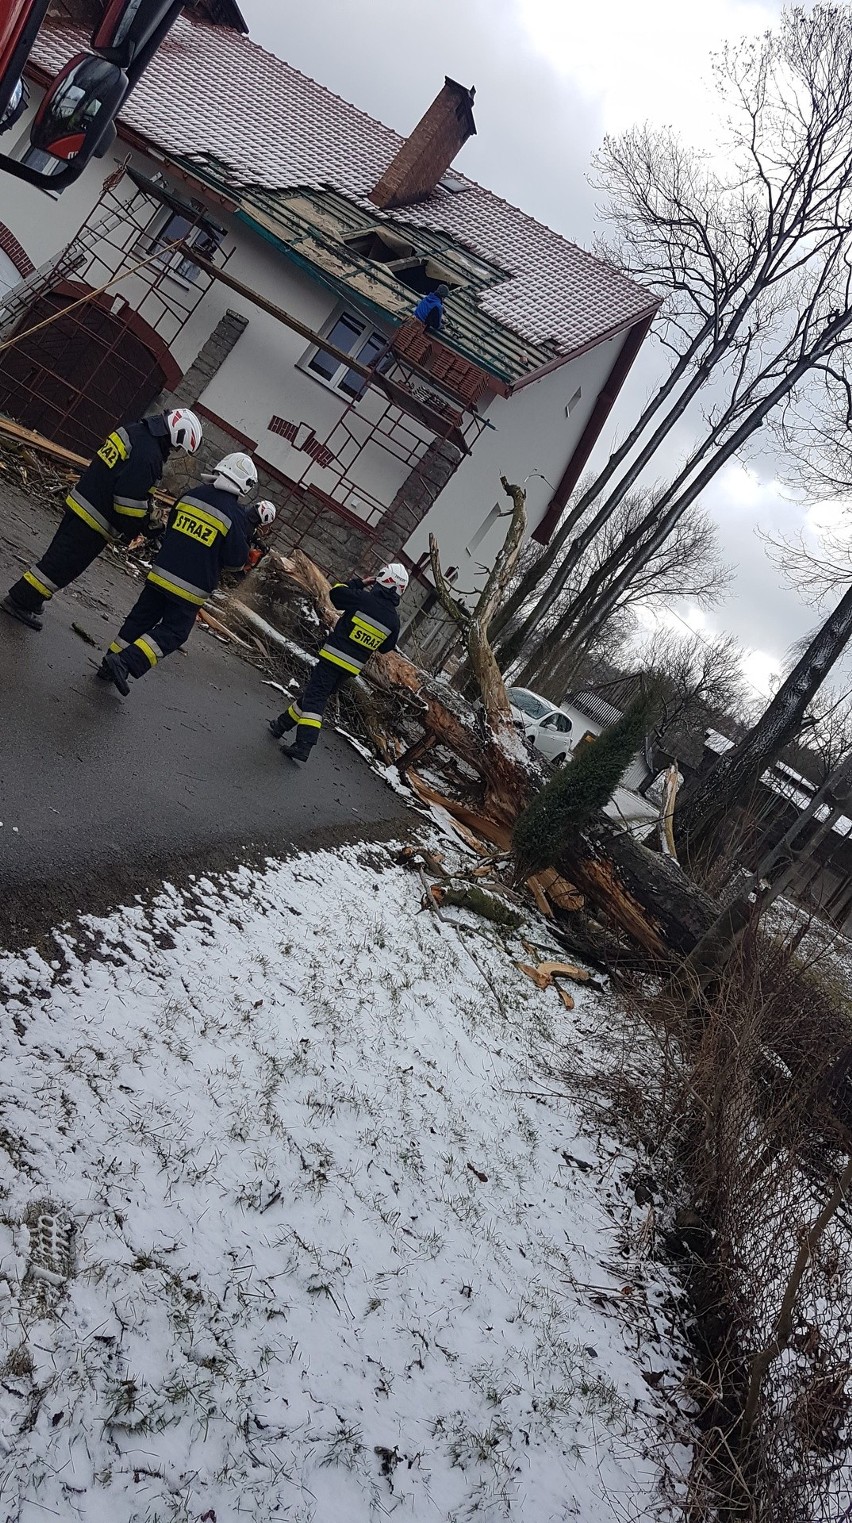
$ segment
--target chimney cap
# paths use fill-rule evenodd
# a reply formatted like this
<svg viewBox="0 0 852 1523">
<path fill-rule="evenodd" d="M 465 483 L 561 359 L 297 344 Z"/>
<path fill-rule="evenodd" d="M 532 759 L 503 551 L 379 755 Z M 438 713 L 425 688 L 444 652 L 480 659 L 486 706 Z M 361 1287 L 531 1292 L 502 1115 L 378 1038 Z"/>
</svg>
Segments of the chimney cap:
<svg viewBox="0 0 852 1523">
<path fill-rule="evenodd" d="M 476 135 L 477 131 L 473 114 L 473 108 L 476 91 L 475 86 L 467 87 L 445 75 L 445 86 L 458 93 L 460 100 L 460 104 L 464 107 L 467 119 L 468 135 Z"/>
</svg>

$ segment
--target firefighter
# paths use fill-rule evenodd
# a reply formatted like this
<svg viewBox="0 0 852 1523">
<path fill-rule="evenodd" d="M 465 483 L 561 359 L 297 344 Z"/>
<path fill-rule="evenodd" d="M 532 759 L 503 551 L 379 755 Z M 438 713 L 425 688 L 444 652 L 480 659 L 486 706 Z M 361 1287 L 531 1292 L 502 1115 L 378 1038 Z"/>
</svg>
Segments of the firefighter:
<svg viewBox="0 0 852 1523">
<path fill-rule="evenodd" d="M 269 546 L 265 541 L 277 517 L 277 511 L 273 503 L 267 500 L 262 500 L 248 509 L 246 514 L 249 551 L 245 567 L 246 571 L 253 570 L 269 552 Z"/>
<path fill-rule="evenodd" d="M 121 539 L 127 543 L 149 528 L 151 509 L 150 493 L 160 480 L 171 449 L 179 449 L 194 455 L 202 440 L 202 427 L 195 414 L 183 408 L 149 416 L 111 433 L 66 498 L 66 511 L 50 544 L 39 561 L 18 580 L 0 602 L 1 609 L 36 632 L 43 627 L 42 611 L 46 601 L 81 575 L 107 545 Z"/>
<path fill-rule="evenodd" d="M 295 727 L 295 743 L 282 748 L 283 753 L 300 764 L 308 761 L 312 749 L 318 740 L 325 708 L 331 696 L 339 691 L 351 677 L 359 674 L 372 654 L 393 650 L 397 643 L 400 625 L 398 609 L 400 599 L 408 584 L 408 575 L 401 563 L 391 563 L 383 567 L 374 579 L 366 581 L 354 577 L 347 584 L 335 584 L 330 591 L 331 602 L 343 613 L 323 647 L 306 687 L 298 700 L 268 725 L 276 740 Z"/>
<path fill-rule="evenodd" d="M 241 503 L 257 485 L 257 471 L 248 454 L 236 453 L 224 457 L 201 481 L 180 499 L 170 513 L 162 541 L 142 591 L 103 660 L 97 676 L 113 683 L 123 697 L 129 695 L 129 678 L 139 679 L 163 658 L 186 643 L 200 608 L 216 588 L 224 568 L 243 568 L 249 551 L 246 511 Z"/>
</svg>

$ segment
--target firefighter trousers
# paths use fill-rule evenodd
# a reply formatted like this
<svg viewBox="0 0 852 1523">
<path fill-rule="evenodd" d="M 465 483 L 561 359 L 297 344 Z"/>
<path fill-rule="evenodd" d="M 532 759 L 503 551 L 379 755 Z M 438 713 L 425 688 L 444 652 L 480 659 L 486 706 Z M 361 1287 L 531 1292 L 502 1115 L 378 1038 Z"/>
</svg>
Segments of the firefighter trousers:
<svg viewBox="0 0 852 1523">
<path fill-rule="evenodd" d="M 196 605 L 146 582 L 141 594 L 127 616 L 116 638 L 109 647 L 111 652 L 120 653 L 127 671 L 135 678 L 139 678 L 152 669 L 160 660 L 183 645 L 189 637 L 197 616 L 198 609 Z"/>
<path fill-rule="evenodd" d="M 39 613 L 46 601 L 81 575 L 98 556 L 108 542 L 105 535 L 89 526 L 74 512 L 67 509 L 50 544 L 38 562 L 17 581 L 9 591 L 9 596 L 14 603 L 29 612 Z"/>
<path fill-rule="evenodd" d="M 297 726 L 296 745 L 309 748 L 317 744 L 327 703 L 347 682 L 351 674 L 320 656 L 299 699 L 279 717 L 278 724 L 282 733 Z"/>
</svg>

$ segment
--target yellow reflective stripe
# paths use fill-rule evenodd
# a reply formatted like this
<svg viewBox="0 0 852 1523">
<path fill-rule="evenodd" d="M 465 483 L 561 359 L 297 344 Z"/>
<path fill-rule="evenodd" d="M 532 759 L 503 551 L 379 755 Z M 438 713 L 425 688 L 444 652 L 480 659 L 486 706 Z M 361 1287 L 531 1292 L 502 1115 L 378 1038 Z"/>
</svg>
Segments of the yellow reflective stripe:
<svg viewBox="0 0 852 1523">
<path fill-rule="evenodd" d="M 133 643 L 146 657 L 153 668 L 157 663 L 158 657 L 151 645 L 143 637 L 139 637 Z"/>
<path fill-rule="evenodd" d="M 230 522 L 226 523 L 223 516 L 218 516 L 196 505 L 192 499 L 184 499 L 176 505 L 175 511 L 176 515 L 183 511 L 221 533 L 226 534 L 231 526 Z"/>
<path fill-rule="evenodd" d="M 122 429 L 121 431 L 112 433 L 108 436 L 109 442 L 113 443 L 119 454 L 123 460 L 127 460 L 129 453 L 128 445 L 129 439 Z"/>
<path fill-rule="evenodd" d="M 321 657 L 340 667 L 351 674 L 359 675 L 363 664 L 354 664 L 328 649 L 324 649 L 319 652 Z"/>
<path fill-rule="evenodd" d="M 383 638 L 391 633 L 390 628 L 377 622 L 372 622 L 363 614 L 357 613 L 353 615 L 353 626 L 360 627 L 372 634 L 381 636 Z"/>
<path fill-rule="evenodd" d="M 171 581 L 159 573 L 151 571 L 148 575 L 147 580 L 180 597 L 198 606 L 204 605 L 210 595 L 206 592 L 193 592 Z"/>
<path fill-rule="evenodd" d="M 105 539 L 110 540 L 115 537 L 106 524 L 106 520 L 100 521 L 74 497 L 70 493 L 66 500 L 66 506 L 92 528 L 102 535 Z"/>
<path fill-rule="evenodd" d="M 115 497 L 114 502 L 115 511 L 120 515 L 132 517 L 144 517 L 148 510 L 147 504 L 140 506 L 131 506 L 126 502 Z"/>
<path fill-rule="evenodd" d="M 50 599 L 54 592 L 31 571 L 26 571 L 23 575 L 23 579 L 27 582 L 43 597 Z"/>
<path fill-rule="evenodd" d="M 127 649 L 128 642 L 117 637 L 110 645 L 108 649 L 112 653 L 120 654 L 126 647 Z"/>
<path fill-rule="evenodd" d="M 303 715 L 297 716 L 297 722 L 299 726 L 312 727 L 320 729 L 322 725 L 321 719 L 310 718 Z"/>
</svg>

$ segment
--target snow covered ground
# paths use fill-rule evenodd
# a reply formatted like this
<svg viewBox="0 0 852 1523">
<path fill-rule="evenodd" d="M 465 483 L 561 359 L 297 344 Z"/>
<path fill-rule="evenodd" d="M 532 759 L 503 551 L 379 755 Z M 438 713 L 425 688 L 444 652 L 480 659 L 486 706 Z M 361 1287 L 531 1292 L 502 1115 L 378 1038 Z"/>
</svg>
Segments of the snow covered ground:
<svg viewBox="0 0 852 1523">
<path fill-rule="evenodd" d="M 244 1519 L 360 1523 L 380 1519 L 609 1523 L 673 1518 L 688 1439 L 677 1287 L 652 1257 L 651 1208 L 637 1205 L 629 1180 L 638 1160 L 589 1120 L 558 1078 L 594 1066 L 595 1045 L 615 1019 L 606 995 L 578 989 L 573 1013 L 517 970 L 496 932 L 463 916 L 447 926 L 420 910 L 421 883 L 381 853 L 361 847 L 316 854 L 196 885 L 192 897 L 164 890 L 153 906 L 91 922 L 50 966 L 34 952 L 0 959 L 0 1520 L 31 1523 L 52 1517 L 98 1523 L 234 1523 Z"/>
</svg>

